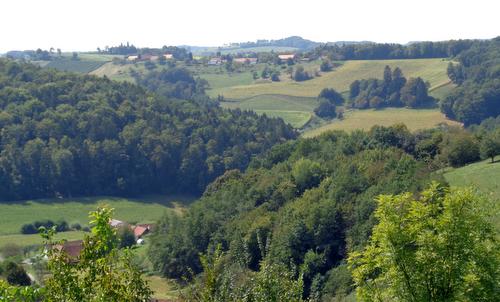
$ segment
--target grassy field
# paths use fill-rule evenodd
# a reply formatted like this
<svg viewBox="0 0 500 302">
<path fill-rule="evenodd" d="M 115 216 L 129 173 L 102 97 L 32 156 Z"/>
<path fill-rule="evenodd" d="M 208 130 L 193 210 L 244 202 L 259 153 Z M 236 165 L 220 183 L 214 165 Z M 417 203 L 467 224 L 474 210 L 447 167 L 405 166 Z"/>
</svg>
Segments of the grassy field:
<svg viewBox="0 0 500 302">
<path fill-rule="evenodd" d="M 38 234 L 27 235 L 19 234 L 11 234 L 7 235 L 0 235 L 0 249 L 7 244 L 15 244 L 21 247 L 33 246 L 34 245 L 39 245 L 43 243 L 42 237 Z M 68 232 L 64 232 L 55 234 L 54 240 L 60 240 L 64 239 L 69 241 L 74 240 L 78 240 L 83 239 L 85 232 L 81 231 L 72 231 Z"/>
<path fill-rule="evenodd" d="M 148 282 L 151 289 L 154 292 L 153 297 L 159 299 L 177 299 L 179 296 L 179 290 L 177 290 L 177 286 L 174 281 L 163 278 L 155 275 L 145 276 L 144 279 Z"/>
<path fill-rule="evenodd" d="M 462 167 L 448 170 L 444 175 L 445 179 L 453 186 L 473 186 L 478 188 L 482 193 L 487 194 L 500 201 L 500 160 L 492 164 L 490 159 L 475 163 Z"/>
<path fill-rule="evenodd" d="M 90 72 L 90 74 L 101 76 L 106 76 L 113 80 L 122 81 L 128 81 L 133 82 L 133 78 L 130 76 L 129 72 L 135 65 L 122 65 L 114 64 L 111 62 L 107 62 L 98 68 Z"/>
<path fill-rule="evenodd" d="M 115 55 L 92 53 L 78 53 L 79 60 L 72 60 L 72 53 L 63 53 L 61 58 L 51 61 L 44 61 L 43 67 L 55 68 L 59 70 L 66 71 L 82 73 L 89 73 L 99 68 L 106 63 L 111 62 L 114 57 L 122 57 L 124 56 Z"/>
<path fill-rule="evenodd" d="M 412 59 L 410 60 L 370 60 L 346 61 L 343 65 L 331 72 L 323 73 L 319 76 L 307 81 L 301 82 L 296 82 L 283 77 L 282 82 L 277 82 L 259 83 L 248 85 L 227 86 L 223 88 L 213 89 L 212 94 L 220 94 L 229 99 L 243 99 L 259 95 L 268 94 L 277 94 L 307 97 L 316 97 L 322 89 L 327 87 L 336 89 L 341 92 L 347 91 L 350 85 L 354 80 L 370 78 L 381 78 L 382 76 L 384 67 L 388 64 L 391 68 L 400 67 L 407 78 L 420 76 L 431 84 L 430 90 L 446 85 L 450 81 L 446 73 L 446 69 L 449 61 L 442 59 Z"/>
<path fill-rule="evenodd" d="M 453 168 L 448 169 L 444 174 L 444 176 L 451 186 L 459 186 L 463 187 L 472 186 L 479 190 L 479 192 L 485 195 L 495 202 L 493 210 L 493 219 L 492 223 L 496 226 L 500 240 L 500 205 L 497 203 L 500 202 L 500 161 L 493 162 L 492 164 L 490 159 L 479 162 L 462 167 L 453 169 Z"/>
<path fill-rule="evenodd" d="M 159 218 L 167 211 L 182 211 L 183 205 L 188 203 L 194 198 L 186 196 L 154 196 L 137 199 L 110 197 L 74 198 L 64 199 L 49 199 L 3 203 L 0 204 L 0 213 L 2 213 L 2 218 L 0 221 L 0 242 L 16 240 L 31 242 L 32 238 L 28 235 L 19 235 L 21 226 L 26 223 L 31 223 L 37 220 L 50 219 L 54 221 L 65 220 L 70 224 L 75 223 L 79 223 L 83 226 L 89 223 L 88 213 L 96 209 L 100 206 L 105 205 L 115 209 L 114 218 L 132 223 L 141 222 L 141 223 L 154 222 Z"/>
<path fill-rule="evenodd" d="M 320 73 L 320 76 L 304 82 L 296 82 L 292 80 L 282 71 L 281 82 L 276 82 L 253 80 L 251 76 L 251 71 L 230 74 L 226 73 L 213 74 L 209 73 L 199 73 L 200 77 L 204 78 L 209 82 L 211 89 L 207 92 L 212 96 L 223 95 L 228 102 L 221 103 L 224 107 L 246 109 L 282 118 L 296 128 L 300 128 L 306 124 L 312 116 L 312 112 L 316 105 L 314 98 L 318 95 L 323 88 L 331 87 L 345 94 L 354 80 L 373 77 L 378 78 L 382 77 L 384 67 L 388 64 L 391 68 L 400 67 L 407 78 L 419 76 L 430 83 L 430 95 L 440 98 L 445 97 L 454 87 L 450 82 L 446 72 L 448 61 L 441 59 L 415 59 L 411 60 L 381 60 L 359 61 L 345 61 L 333 71 L 325 73 Z M 329 129 L 367 129 L 375 124 L 388 125 L 401 122 L 408 123 L 411 130 L 432 127 L 439 123 L 448 121 L 438 111 L 416 111 L 398 116 L 402 111 L 395 111 L 387 110 L 383 113 L 370 111 L 348 115 L 343 121 L 337 121 L 319 129 L 313 135 Z M 306 70 L 312 72 L 319 69 L 319 61 L 302 64 Z M 265 65 L 259 64 L 253 68 L 259 73 Z M 297 102 L 298 97 L 303 101 Z"/>
<path fill-rule="evenodd" d="M 232 109 L 237 108 L 244 110 L 252 110 L 258 113 L 264 113 L 269 116 L 282 118 L 296 128 L 299 128 L 309 121 L 312 115 L 312 112 L 317 103 L 316 98 L 296 97 L 284 95 L 258 95 L 260 96 L 251 97 L 247 99 L 224 102 L 221 103 L 221 106 Z"/>
<path fill-rule="evenodd" d="M 375 110 L 371 109 L 365 110 L 355 110 L 347 111 L 344 115 L 344 119 L 335 121 L 326 125 L 305 132 L 303 137 L 311 137 L 316 136 L 326 131 L 333 130 L 340 130 L 351 131 L 359 129 L 369 130 L 372 126 L 377 125 L 388 126 L 400 123 L 404 123 L 411 131 L 428 128 L 432 128 L 441 123 L 446 123 L 452 125 L 460 125 L 460 123 L 449 120 L 437 109 L 417 109 L 395 108 L 388 108 L 381 110 Z"/>
<path fill-rule="evenodd" d="M 92 71 L 97 69 L 107 62 L 105 61 L 100 61 L 80 60 L 63 59 L 51 61 L 43 67 L 54 68 L 63 71 L 83 73 L 88 73 Z"/>
</svg>

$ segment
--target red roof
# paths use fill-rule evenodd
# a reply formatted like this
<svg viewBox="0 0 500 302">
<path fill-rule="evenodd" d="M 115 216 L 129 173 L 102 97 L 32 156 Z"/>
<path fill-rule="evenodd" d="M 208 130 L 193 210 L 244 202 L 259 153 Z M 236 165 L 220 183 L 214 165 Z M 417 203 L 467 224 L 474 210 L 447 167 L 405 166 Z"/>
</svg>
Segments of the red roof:
<svg viewBox="0 0 500 302">
<path fill-rule="evenodd" d="M 83 240 L 78 240 L 74 241 L 68 241 L 63 244 L 58 244 L 54 246 L 54 248 L 64 252 L 68 255 L 71 260 L 76 260 L 79 258 L 80 254 L 83 249 Z"/>
<path fill-rule="evenodd" d="M 140 238 L 141 237 L 149 231 L 149 227 L 141 226 L 139 225 L 135 227 L 133 231 L 136 238 Z"/>
</svg>

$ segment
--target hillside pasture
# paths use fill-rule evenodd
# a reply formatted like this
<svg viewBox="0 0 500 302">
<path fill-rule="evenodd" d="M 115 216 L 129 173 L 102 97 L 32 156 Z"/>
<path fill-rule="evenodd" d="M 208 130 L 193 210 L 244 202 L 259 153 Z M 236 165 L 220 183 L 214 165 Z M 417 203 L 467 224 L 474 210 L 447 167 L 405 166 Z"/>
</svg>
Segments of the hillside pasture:
<svg viewBox="0 0 500 302">
<path fill-rule="evenodd" d="M 500 201 L 500 162 L 497 156 L 497 161 L 492 164 L 490 159 L 467 165 L 463 167 L 453 169 L 451 168 L 444 173 L 445 179 L 453 186 L 473 186 L 480 190 L 484 194 L 488 195 Z"/>
<path fill-rule="evenodd" d="M 314 137 L 326 131 L 335 130 L 344 130 L 349 132 L 360 129 L 364 130 L 368 130 L 375 125 L 388 126 L 396 124 L 403 123 L 412 131 L 429 128 L 433 128 L 442 123 L 453 125 L 462 126 L 457 122 L 449 120 L 437 109 L 418 109 L 396 108 L 387 108 L 380 110 L 369 109 L 365 110 L 350 110 L 345 112 L 343 120 L 336 119 L 332 122 L 312 130 L 307 131 L 302 135 L 305 137 Z"/>
<path fill-rule="evenodd" d="M 49 68 L 54 68 L 63 71 L 75 72 L 80 73 L 88 73 L 92 71 L 97 69 L 107 62 L 105 61 L 101 61 L 81 60 L 61 59 L 48 62 L 44 67 Z"/>
<path fill-rule="evenodd" d="M 279 94 L 306 97 L 314 97 L 318 95 L 323 88 L 333 88 L 340 92 L 348 91 L 350 84 L 356 80 L 370 78 L 382 78 L 383 70 L 386 65 L 390 66 L 391 68 L 400 67 L 406 77 L 422 77 L 425 81 L 429 81 L 431 90 L 436 87 L 442 86 L 449 82 L 446 70 L 449 61 L 444 59 L 411 59 L 409 60 L 369 60 L 347 61 L 336 69 L 330 72 L 321 73 L 320 76 L 307 81 L 297 82 L 286 79 L 280 82 L 255 83 L 250 85 L 244 85 L 230 86 L 217 90 L 217 94 L 220 94 L 229 99 L 243 99 L 264 94 Z"/>
<path fill-rule="evenodd" d="M 458 168 L 448 168 L 444 173 L 444 177 L 448 183 L 452 186 L 468 187 L 472 186 L 487 198 L 492 201 L 495 206 L 493 216 L 493 223 L 500 233 L 500 206 L 498 202 L 500 202 L 500 161 L 498 160 L 492 164 L 490 159 L 486 160 L 474 163 Z"/>
</svg>

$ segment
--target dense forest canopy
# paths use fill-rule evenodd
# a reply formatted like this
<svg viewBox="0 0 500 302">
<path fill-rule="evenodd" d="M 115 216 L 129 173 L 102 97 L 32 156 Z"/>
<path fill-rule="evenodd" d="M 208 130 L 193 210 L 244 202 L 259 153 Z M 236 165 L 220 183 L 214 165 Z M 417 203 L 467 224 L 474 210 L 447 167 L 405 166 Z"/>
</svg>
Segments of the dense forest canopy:
<svg viewBox="0 0 500 302">
<path fill-rule="evenodd" d="M 203 95 L 203 91 L 189 75 L 180 72 L 187 81 L 194 82 L 187 86 L 180 84 L 183 88 L 181 94 L 171 93 L 153 94 L 134 84 L 114 82 L 108 79 L 60 72 L 2 59 L 0 63 L 0 153 L 0 198 L 5 200 L 43 197 L 100 194 L 131 194 L 175 191 L 189 193 L 202 192 L 207 184 L 228 169 L 244 169 L 253 156 L 269 148 L 276 143 L 295 137 L 295 131 L 281 120 L 257 115 L 252 112 L 231 111 L 223 109 Z M 175 75 L 169 79 L 172 87 L 176 87 Z M 192 100 L 182 100 L 175 98 L 187 96 Z"/>
<path fill-rule="evenodd" d="M 450 63 L 448 67 L 448 74 L 451 80 L 458 86 L 441 104 L 441 110 L 449 117 L 463 122 L 465 125 L 478 124 L 483 120 L 490 117 L 497 117 L 500 113 L 500 37 L 491 40 L 475 42 L 469 49 L 462 52 L 455 58 L 459 64 Z"/>
<path fill-rule="evenodd" d="M 233 256 L 232 261 L 243 264 L 248 270 L 258 270 L 259 262 L 264 259 L 274 263 L 299 266 L 310 265 L 314 267 L 304 279 L 307 294 L 314 278 L 319 278 L 325 282 L 333 282 L 332 270 L 341 265 L 347 251 L 364 244 L 375 221 L 372 213 L 375 207 L 374 197 L 383 193 L 418 192 L 430 178 L 428 165 L 415 157 L 427 158 L 431 156 L 422 150 L 432 139 L 432 133 L 423 133 L 418 136 L 411 135 L 404 126 L 390 128 L 376 127 L 370 133 L 356 132 L 350 135 L 343 132 L 330 133 L 315 139 L 303 139 L 275 146 L 264 156 L 254 160 L 248 172 L 229 171 L 208 186 L 201 200 L 194 204 L 183 218 L 171 214 L 160 221 L 158 232 L 154 235 L 149 253 L 154 264 L 165 276 L 179 278 L 188 274 L 189 270 L 200 271 L 201 265 L 196 255 L 219 242 Z"/>
<path fill-rule="evenodd" d="M 158 271 L 169 278 L 182 278 L 207 269 L 197 255 L 206 251 L 210 254 L 219 244 L 226 255 L 219 277 L 227 276 L 238 284 L 244 284 L 255 272 L 262 273 L 262 263 L 277 265 L 284 271 L 294 274 L 303 284 L 303 298 L 322 297 L 326 300 L 343 297 L 353 290 L 353 284 L 345 262 L 347 254 L 365 247 L 373 227 L 377 222 L 374 212 L 377 207 L 375 199 L 381 194 L 399 194 L 407 191 L 418 195 L 434 178 L 445 183 L 435 171 L 450 164 L 459 166 L 480 158 L 477 137 L 459 128 L 442 128 L 411 133 L 402 125 L 389 127 L 375 126 L 368 132 L 357 131 L 350 134 L 343 132 L 330 132 L 313 139 L 300 139 L 275 146 L 263 155 L 254 159 L 245 173 L 235 170 L 227 172 L 209 185 L 201 198 L 181 217 L 171 213 L 161 219 L 149 249 L 149 257 Z M 477 130 L 485 137 L 489 130 L 482 128 Z M 495 139 L 500 143 L 498 134 Z"/>
</svg>

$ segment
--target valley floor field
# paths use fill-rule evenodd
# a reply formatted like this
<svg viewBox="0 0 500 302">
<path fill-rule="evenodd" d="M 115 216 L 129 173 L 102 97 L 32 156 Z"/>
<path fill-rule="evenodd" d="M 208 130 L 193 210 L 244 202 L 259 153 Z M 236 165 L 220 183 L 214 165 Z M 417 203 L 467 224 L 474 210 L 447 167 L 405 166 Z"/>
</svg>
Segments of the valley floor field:
<svg viewBox="0 0 500 302">
<path fill-rule="evenodd" d="M 166 211 L 175 211 L 179 212 L 183 211 L 184 205 L 192 201 L 195 197 L 187 196 L 152 196 L 138 199 L 134 199 L 114 197 L 98 197 L 80 198 L 56 199 L 47 199 L 28 201 L 21 201 L 2 203 L 0 205 L 0 213 L 2 213 L 2 218 L 0 221 L 0 246 L 10 243 L 15 243 L 22 246 L 37 244 L 41 243 L 41 238 L 38 234 L 30 235 L 24 235 L 20 234 L 20 230 L 23 224 L 30 223 L 39 220 L 49 219 L 55 221 L 64 220 L 69 224 L 78 223 L 84 226 L 88 225 L 89 218 L 88 215 L 90 211 L 94 211 L 100 206 L 106 205 L 115 209 L 113 218 L 130 223 L 149 223 L 157 221 Z M 83 237 L 83 232 L 65 232 L 58 234 L 58 238 L 73 239 L 79 239 Z"/>
</svg>

